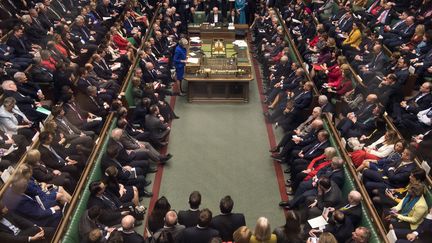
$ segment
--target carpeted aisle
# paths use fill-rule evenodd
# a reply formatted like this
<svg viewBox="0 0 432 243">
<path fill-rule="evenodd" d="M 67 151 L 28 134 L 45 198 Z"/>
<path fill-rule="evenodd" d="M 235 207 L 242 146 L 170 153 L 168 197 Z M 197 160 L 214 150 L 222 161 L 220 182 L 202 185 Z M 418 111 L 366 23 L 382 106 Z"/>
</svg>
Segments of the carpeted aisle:
<svg viewBox="0 0 432 243">
<path fill-rule="evenodd" d="M 188 209 L 188 194 L 194 190 L 200 191 L 203 197 L 202 208 L 207 207 L 211 209 L 214 215 L 219 214 L 219 199 L 226 195 L 231 195 L 235 202 L 234 211 L 244 213 L 249 227 L 253 228 L 258 217 L 263 216 L 268 217 L 272 227 L 283 224 L 284 220 L 283 212 L 277 205 L 281 198 L 274 165 L 269 156 L 269 138 L 264 120 L 256 82 L 252 81 L 250 85 L 250 103 L 231 104 L 227 103 L 219 104 L 205 104 L 187 103 L 185 98 L 177 98 L 175 108 L 176 113 L 182 118 L 173 123 L 168 151 L 175 156 L 164 168 L 158 197 L 165 195 L 169 200 L 174 210 Z"/>
</svg>

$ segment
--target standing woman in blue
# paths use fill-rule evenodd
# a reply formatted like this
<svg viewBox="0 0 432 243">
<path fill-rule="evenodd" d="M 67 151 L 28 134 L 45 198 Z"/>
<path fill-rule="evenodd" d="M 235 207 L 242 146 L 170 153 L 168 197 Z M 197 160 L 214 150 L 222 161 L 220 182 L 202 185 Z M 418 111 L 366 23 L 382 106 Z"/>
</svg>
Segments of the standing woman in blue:
<svg viewBox="0 0 432 243">
<path fill-rule="evenodd" d="M 235 0 L 235 8 L 237 11 L 239 15 L 239 24 L 246 24 L 246 17 L 245 8 L 247 4 L 246 0 Z"/>
<path fill-rule="evenodd" d="M 181 81 L 183 80 L 184 76 L 184 68 L 187 61 L 187 57 L 186 55 L 187 51 L 186 49 L 188 45 L 188 41 L 184 38 L 181 38 L 175 50 L 174 57 L 174 64 L 176 71 L 176 84 L 180 95 L 184 95 L 184 93 L 182 90 Z"/>
</svg>

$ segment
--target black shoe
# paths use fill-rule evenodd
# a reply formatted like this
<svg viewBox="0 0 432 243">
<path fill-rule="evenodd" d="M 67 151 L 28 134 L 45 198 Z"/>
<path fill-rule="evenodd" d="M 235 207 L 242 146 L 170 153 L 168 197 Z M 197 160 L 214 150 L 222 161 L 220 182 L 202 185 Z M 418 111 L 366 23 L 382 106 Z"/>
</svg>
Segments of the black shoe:
<svg viewBox="0 0 432 243">
<path fill-rule="evenodd" d="M 289 202 L 287 201 L 281 201 L 279 204 L 279 206 L 284 207 L 289 206 Z"/>
<path fill-rule="evenodd" d="M 170 154 L 168 154 L 164 156 L 160 159 L 161 162 L 165 162 L 172 158 L 172 155 Z"/>
<path fill-rule="evenodd" d="M 278 153 L 273 153 L 271 156 L 272 158 L 277 159 L 282 159 L 282 156 Z"/>
<path fill-rule="evenodd" d="M 175 116 L 174 114 L 173 119 L 179 119 L 180 117 L 176 115 Z"/>
<path fill-rule="evenodd" d="M 159 170 L 156 168 L 148 168 L 150 169 L 146 172 L 149 173 L 155 173 Z"/>
<path fill-rule="evenodd" d="M 153 182 L 150 180 L 144 182 L 144 187 L 145 187 L 151 184 Z"/>
<path fill-rule="evenodd" d="M 154 193 L 150 192 L 144 190 L 142 194 L 143 197 L 145 197 L 149 198 L 153 196 L 153 194 Z"/>
<path fill-rule="evenodd" d="M 134 224 L 135 227 L 139 226 L 143 224 L 142 220 L 140 221 L 136 220 Z"/>
<path fill-rule="evenodd" d="M 285 186 L 286 184 L 286 187 L 291 187 L 292 183 L 290 179 L 287 179 L 286 182 Z"/>
<path fill-rule="evenodd" d="M 279 146 L 278 148 L 277 146 L 272 148 L 268 151 L 271 152 L 273 153 L 274 152 L 279 152 Z"/>
</svg>

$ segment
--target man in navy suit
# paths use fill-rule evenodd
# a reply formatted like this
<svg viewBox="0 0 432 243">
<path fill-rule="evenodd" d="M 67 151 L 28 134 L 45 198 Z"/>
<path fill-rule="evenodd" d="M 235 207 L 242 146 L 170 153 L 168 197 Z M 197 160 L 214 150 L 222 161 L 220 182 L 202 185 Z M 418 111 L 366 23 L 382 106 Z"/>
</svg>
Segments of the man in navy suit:
<svg viewBox="0 0 432 243">
<path fill-rule="evenodd" d="M 184 230 L 183 235 L 183 243 L 198 243 L 209 242 L 213 237 L 217 237 L 219 235 L 218 231 L 209 227 L 212 219 L 212 212 L 208 209 L 206 208 L 201 211 L 199 217 L 198 225 L 194 227 L 190 227 Z"/>
<path fill-rule="evenodd" d="M 0 238 L 6 242 L 31 242 L 35 241 L 40 242 L 50 242 L 54 232 L 56 228 L 48 227 L 40 227 L 25 218 L 11 212 L 9 212 L 8 208 L 4 205 L 0 203 Z"/>
<path fill-rule="evenodd" d="M 397 48 L 396 47 L 401 45 L 401 44 L 409 42 L 415 31 L 415 27 L 416 27 L 414 23 L 415 19 L 413 16 L 409 16 L 405 21 L 406 25 L 406 27 L 396 33 L 398 38 L 394 38 L 386 39 L 382 42 L 391 49 Z"/>
<path fill-rule="evenodd" d="M 430 240 L 432 236 L 432 208 L 430 208 L 430 210 L 423 221 L 418 227 L 416 230 L 411 232 L 406 235 L 406 239 L 399 239 L 395 242 L 397 243 L 410 243 L 408 242 L 423 243 L 430 242 Z"/>
<path fill-rule="evenodd" d="M 220 236 L 224 242 L 233 241 L 233 234 L 235 230 L 242 226 L 245 226 L 245 218 L 243 214 L 239 213 L 233 213 L 231 212 L 233 208 L 234 204 L 232 199 L 229 195 L 222 198 L 219 205 L 221 213 L 220 215 L 214 217 L 211 222 L 211 227 L 219 231 Z"/>
<path fill-rule="evenodd" d="M 197 225 L 198 223 L 200 212 L 199 207 L 201 203 L 201 195 L 198 191 L 194 191 L 190 194 L 189 199 L 190 210 L 180 210 L 178 214 L 178 223 L 187 227 L 193 227 Z"/>
<path fill-rule="evenodd" d="M 394 104 L 392 117 L 394 118 L 396 124 L 400 123 L 403 120 L 409 117 L 416 116 L 419 111 L 424 110 L 428 108 L 432 102 L 432 96 L 431 91 L 432 83 L 428 82 L 424 82 L 420 87 L 419 92 L 416 96 L 405 101 L 403 101 L 399 104 Z"/>
<path fill-rule="evenodd" d="M 377 171 L 368 169 L 364 170 L 362 179 L 365 186 L 367 190 L 371 192 L 374 188 L 375 189 L 383 190 L 387 188 L 402 188 L 406 186 L 409 182 L 409 177 L 413 169 L 415 169 L 416 165 L 413 160 L 415 155 L 411 149 L 407 148 L 402 152 L 402 155 L 400 161 L 392 165 L 389 165 L 384 168 L 382 172 Z"/>
</svg>

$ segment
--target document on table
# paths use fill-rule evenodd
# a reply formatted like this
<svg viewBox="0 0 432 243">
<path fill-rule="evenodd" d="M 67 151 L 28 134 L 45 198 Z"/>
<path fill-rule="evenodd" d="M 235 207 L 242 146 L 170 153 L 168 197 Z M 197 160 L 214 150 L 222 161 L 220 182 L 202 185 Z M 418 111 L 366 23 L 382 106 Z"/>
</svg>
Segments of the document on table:
<svg viewBox="0 0 432 243">
<path fill-rule="evenodd" d="M 312 229 L 313 228 L 321 228 L 326 225 L 328 224 L 326 220 L 325 220 L 323 216 L 321 216 L 308 220 L 308 222 Z"/>
<path fill-rule="evenodd" d="M 187 60 L 188 63 L 197 64 L 199 63 L 199 58 L 197 58 L 189 57 Z"/>
</svg>

